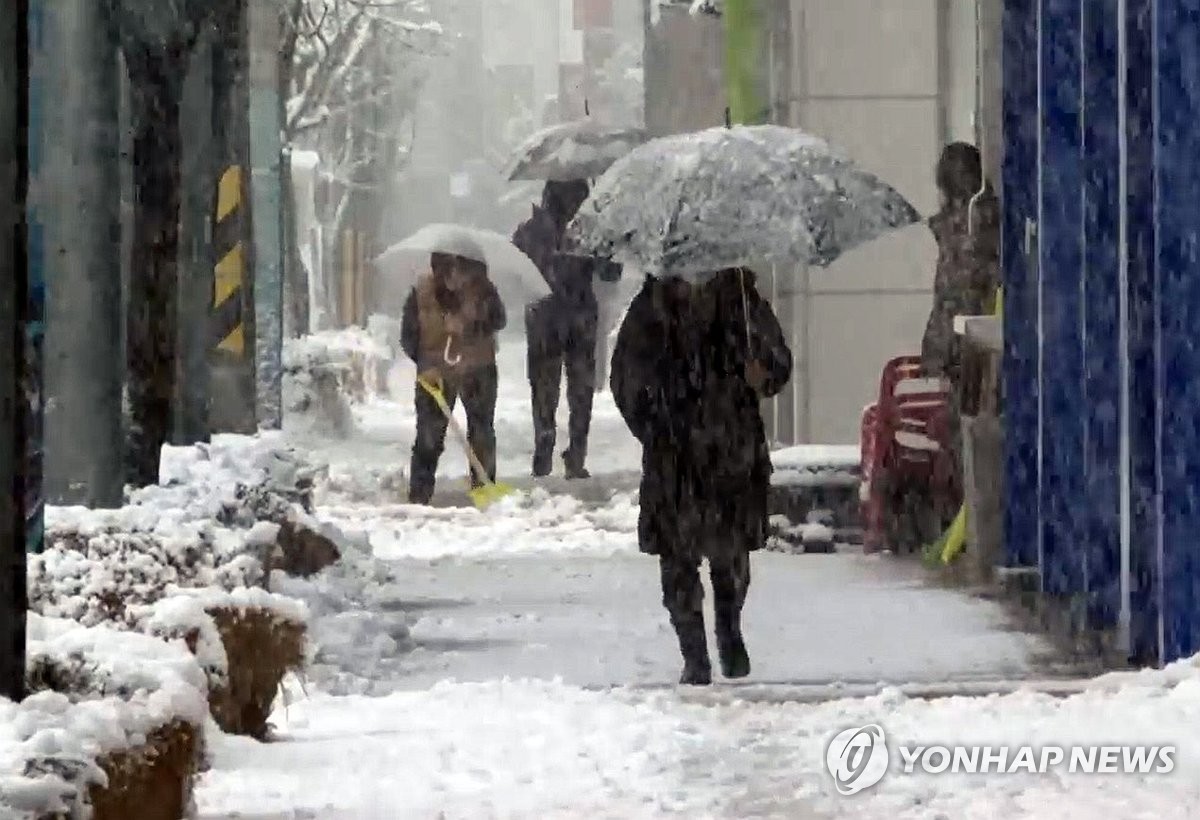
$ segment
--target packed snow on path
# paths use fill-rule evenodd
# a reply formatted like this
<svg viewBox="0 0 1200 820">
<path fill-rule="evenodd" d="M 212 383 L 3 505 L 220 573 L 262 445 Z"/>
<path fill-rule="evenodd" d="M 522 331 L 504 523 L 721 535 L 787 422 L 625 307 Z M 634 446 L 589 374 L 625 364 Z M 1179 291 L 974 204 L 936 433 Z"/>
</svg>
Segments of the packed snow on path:
<svg viewBox="0 0 1200 820">
<path fill-rule="evenodd" d="M 201 817 L 452 818 L 539 817 L 572 818 L 794 818 L 817 817 L 891 818 L 1185 818 L 1200 812 L 1200 759 L 1195 725 L 1200 706 L 1200 676 L 1191 668 L 1181 683 L 1125 681 L 1119 688 L 1096 689 L 1062 700 L 1026 692 L 1003 697 L 908 700 L 890 691 L 875 697 L 811 705 L 732 702 L 716 706 L 694 703 L 678 692 L 588 691 L 556 681 L 502 680 L 476 684 L 447 683 L 379 698 L 315 696 L 280 713 L 281 741 L 263 746 L 243 738 L 221 737 L 213 744 L 214 765 L 198 795 Z M 1181 747 L 1171 774 L 929 775 L 902 774 L 895 749 L 889 774 L 876 787 L 851 797 L 838 796 L 824 767 L 828 741 L 839 729 L 881 723 L 892 743 L 1018 745 L 1174 743 Z"/>
<path fill-rule="evenodd" d="M 498 424 L 501 473 L 528 490 L 484 512 L 460 505 L 418 509 L 402 503 L 412 430 L 411 373 L 396 368 L 393 400 L 374 399 L 356 409 L 359 434 L 350 440 L 305 442 L 330 468 L 331 484 L 319 501 L 318 517 L 342 531 L 343 562 L 310 580 L 290 579 L 279 590 L 308 604 L 313 655 L 305 681 L 289 680 L 273 718 L 279 741 L 268 744 L 219 735 L 211 741 L 212 763 L 196 794 L 201 818 L 668 818 L 1186 817 L 1200 812 L 1200 743 L 1194 728 L 1200 707 L 1200 672 L 1184 664 L 1165 672 L 1110 679 L 1081 694 L 1060 700 L 1031 692 L 979 698 L 908 699 L 892 688 L 879 695 L 814 704 L 788 701 L 800 683 L 1019 678 L 1041 673 L 1042 640 L 1007 629 L 998 606 L 926 585 L 919 568 L 864 555 L 755 555 L 745 628 L 755 672 L 748 685 L 721 684 L 701 692 L 675 688 L 679 658 L 661 603 L 655 560 L 636 551 L 636 449 L 605 393 L 597 397 L 591 482 L 525 481 L 531 438 L 522 346 L 504 346 Z M 847 799 L 836 793 L 823 761 L 828 742 L 841 728 L 881 723 L 893 743 L 1177 743 L 1181 749 L 1172 775 L 904 775 L 894 749 L 891 774 L 871 790 Z M 453 493 L 465 470 L 448 442 L 442 493 Z"/>
<path fill-rule="evenodd" d="M 299 423 L 295 440 L 317 458 L 329 462 L 332 485 L 343 492 L 357 491 L 361 495 L 380 497 L 380 489 L 388 491 L 391 499 L 398 502 L 406 498 L 408 469 L 415 432 L 415 365 L 400 353 L 387 377 L 389 396 L 376 396 L 353 409 L 358 434 L 344 440 L 330 440 L 309 434 Z M 497 363 L 500 376 L 495 417 L 498 476 L 502 481 L 529 481 L 533 445 L 531 396 L 526 374 L 526 348 L 522 336 L 509 333 L 501 335 Z M 608 390 L 595 395 L 589 445 L 588 468 L 597 476 L 639 470 L 641 449 L 623 422 Z M 448 431 L 443 455 L 438 465 L 439 491 L 463 489 L 468 473 L 467 459 L 452 431 Z M 566 447 L 568 411 L 564 388 L 558 411 L 558 437 L 554 467 L 555 475 L 562 476 L 563 466 L 558 454 Z M 455 409 L 456 417 L 465 430 L 465 413 L 460 403 Z"/>
</svg>

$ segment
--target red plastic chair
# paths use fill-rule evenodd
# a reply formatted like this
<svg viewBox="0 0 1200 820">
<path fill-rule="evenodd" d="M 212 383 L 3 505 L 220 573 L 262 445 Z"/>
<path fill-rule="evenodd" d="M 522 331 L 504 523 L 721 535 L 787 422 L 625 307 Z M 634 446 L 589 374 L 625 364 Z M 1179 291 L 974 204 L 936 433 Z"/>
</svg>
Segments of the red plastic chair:
<svg viewBox="0 0 1200 820">
<path fill-rule="evenodd" d="M 949 447 L 950 431 L 948 408 L 948 391 L 939 383 L 921 376 L 920 356 L 902 356 L 889 361 L 881 372 L 879 400 L 864 410 L 861 422 L 862 486 L 860 497 L 864 531 L 864 551 L 869 553 L 908 546 L 889 542 L 896 540 L 898 529 L 896 522 L 912 511 L 904 509 L 912 496 L 947 497 L 954 494 L 955 471 Z"/>
</svg>

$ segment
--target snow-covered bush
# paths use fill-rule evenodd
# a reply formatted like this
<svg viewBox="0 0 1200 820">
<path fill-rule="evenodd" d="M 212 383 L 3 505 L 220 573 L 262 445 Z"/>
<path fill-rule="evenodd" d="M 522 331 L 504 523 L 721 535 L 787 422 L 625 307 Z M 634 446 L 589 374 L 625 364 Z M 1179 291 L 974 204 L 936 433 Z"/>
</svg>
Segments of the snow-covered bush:
<svg viewBox="0 0 1200 820">
<path fill-rule="evenodd" d="M 158 784 L 168 783 L 181 814 L 188 799 L 200 733 L 208 711 L 204 675 L 184 645 L 102 627 L 87 628 L 68 621 L 29 616 L 29 687 L 32 694 L 19 704 L 0 698 L 0 816 L 37 818 L 56 816 L 117 816 L 121 800 L 144 799 L 144 794 L 119 794 L 135 780 L 146 781 L 148 771 L 163 767 L 156 773 Z M 160 804 L 166 797 L 162 790 L 155 795 Z"/>
<path fill-rule="evenodd" d="M 246 553 L 247 541 L 239 533 L 214 525 L 197 522 L 167 533 L 121 529 L 120 524 L 109 523 L 98 530 L 63 529 L 51 523 L 46 532 L 47 551 L 29 559 L 29 597 L 31 610 L 50 617 L 68 618 L 86 626 L 114 622 L 129 627 L 136 625 L 137 608 L 164 599 L 172 588 L 232 587 L 262 580 L 263 568 Z"/>
<path fill-rule="evenodd" d="M 196 656 L 206 675 L 215 718 L 229 732 L 262 733 L 276 685 L 287 669 L 302 665 L 307 614 L 303 603 L 265 590 L 273 568 L 318 570 L 338 558 L 337 549 L 311 518 L 311 495 L 319 471 L 282 446 L 277 436 L 219 437 L 212 445 L 165 449 L 159 485 L 136 492 L 121 510 L 94 511 L 81 508 L 48 508 L 45 553 L 29 558 L 30 610 L 43 616 L 66 618 L 86 626 L 104 625 L 186 644 Z"/>
<path fill-rule="evenodd" d="M 210 445 L 164 449 L 161 485 L 136 492 L 126 506 L 116 511 L 50 507 L 46 515 L 46 552 L 29 560 L 29 595 L 31 608 L 42 615 L 69 618 L 87 626 L 113 621 L 129 629 L 137 626 L 148 605 L 157 603 L 176 590 L 216 590 L 228 593 L 266 585 L 271 568 L 279 565 L 283 528 L 320 530 L 309 514 L 318 471 L 281 446 L 277 437 L 219 437 Z"/>
</svg>

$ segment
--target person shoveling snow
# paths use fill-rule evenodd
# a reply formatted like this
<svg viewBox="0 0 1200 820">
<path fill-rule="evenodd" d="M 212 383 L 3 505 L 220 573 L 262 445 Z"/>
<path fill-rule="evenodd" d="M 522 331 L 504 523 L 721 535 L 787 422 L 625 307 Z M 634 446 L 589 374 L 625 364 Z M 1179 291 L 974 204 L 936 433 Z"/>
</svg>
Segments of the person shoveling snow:
<svg viewBox="0 0 1200 820">
<path fill-rule="evenodd" d="M 460 256 L 434 252 L 431 256 L 431 272 L 419 279 L 405 302 L 401 325 L 401 347 L 418 366 L 418 384 L 415 397 L 417 434 L 411 455 L 409 502 L 428 505 L 434 493 L 436 471 L 454 404 L 460 395 L 466 410 L 469 447 L 481 467 L 472 476 L 472 486 L 478 488 L 496 482 L 494 418 L 498 384 L 496 334 L 507 325 L 505 308 L 483 262 Z"/>
</svg>

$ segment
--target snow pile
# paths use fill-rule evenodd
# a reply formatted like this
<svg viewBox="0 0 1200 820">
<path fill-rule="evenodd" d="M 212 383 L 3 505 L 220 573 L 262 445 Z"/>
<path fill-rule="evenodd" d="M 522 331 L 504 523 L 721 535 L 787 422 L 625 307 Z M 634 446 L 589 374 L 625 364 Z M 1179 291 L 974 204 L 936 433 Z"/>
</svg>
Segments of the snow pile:
<svg viewBox="0 0 1200 820">
<path fill-rule="evenodd" d="M 284 409 L 288 417 L 289 429 L 346 437 L 354 431 L 352 405 L 386 393 L 386 375 L 395 357 L 393 346 L 397 340 L 388 338 L 395 329 L 386 322 L 376 321 L 368 331 L 357 327 L 334 331 L 324 331 L 297 339 L 285 340 L 283 355 L 283 387 Z"/>
<path fill-rule="evenodd" d="M 314 462 L 289 445 L 280 431 L 264 431 L 255 436 L 216 435 L 210 443 L 184 447 L 164 446 L 161 458 L 159 484 L 135 491 L 120 514 L 122 522 L 137 522 L 128 526 L 132 529 L 153 530 L 159 522 L 213 520 L 240 526 L 251 526 L 255 520 L 271 518 L 261 506 L 265 499 L 278 497 L 288 504 L 296 504 L 311 510 L 311 495 L 314 485 L 323 478 L 324 466 Z M 101 512 L 77 508 L 60 508 L 53 510 L 52 519 L 68 527 L 71 522 L 105 515 Z"/>
<path fill-rule="evenodd" d="M 380 698 L 318 696 L 276 715 L 287 743 L 261 745 L 233 737 L 217 738 L 213 765 L 197 796 L 202 814 L 216 816 L 287 814 L 373 818 L 444 815 L 459 817 L 839 817 L 898 820 L 937 818 L 1186 818 L 1200 811 L 1200 769 L 1191 740 L 1200 697 L 1200 679 L 1194 668 L 1170 673 L 1180 681 L 1127 678 L 1123 684 L 1063 698 L 1027 691 L 1004 696 L 909 699 L 892 690 L 874 696 L 813 704 L 790 701 L 788 696 L 754 698 L 757 689 L 715 687 L 706 691 L 587 690 L 554 681 L 503 680 L 477 684 L 446 683 Z M 905 774 L 897 745 L 954 745 L 1023 746 L 1175 745 L 1175 771 L 1169 774 Z M 880 783 L 850 798 L 839 795 L 826 768 L 825 750 L 840 730 L 869 724 L 882 725 L 890 747 L 890 770 Z"/>
<path fill-rule="evenodd" d="M 192 646 L 195 656 L 207 675 L 210 688 L 215 689 L 224 686 L 228 680 L 229 662 L 213 613 L 223 611 L 245 614 L 250 611 L 269 612 L 274 618 L 305 626 L 309 619 L 308 607 L 301 601 L 270 592 L 258 587 L 239 587 L 228 591 L 210 587 L 206 588 L 170 588 L 165 597 L 152 604 L 135 608 L 131 612 L 131 621 L 140 632 L 171 640 L 182 639 Z"/>
<path fill-rule="evenodd" d="M 275 573 L 270 581 L 273 589 L 303 603 L 308 617 L 305 675 L 323 691 L 338 694 L 369 694 L 394 688 L 390 683 L 403 677 L 406 655 L 412 648 L 408 618 L 404 610 L 405 588 L 394 567 L 374 557 L 367 535 L 363 532 L 347 534 L 334 531 L 341 551 L 341 560 L 311 578 L 297 578 Z"/>
<path fill-rule="evenodd" d="M 223 641 L 214 619 L 206 610 L 202 602 L 191 596 L 173 595 L 135 610 L 134 616 L 140 632 L 169 640 L 182 640 L 190 644 L 196 660 L 205 672 L 210 690 L 216 690 L 225 685 L 228 679 L 229 664 Z"/>
<path fill-rule="evenodd" d="M 18 705 L 0 698 L 0 816 L 44 817 L 57 812 L 86 817 L 84 801 L 89 784 L 106 782 L 98 762 L 105 754 L 140 746 L 151 732 L 177 721 L 203 726 L 208 712 L 204 675 L 184 645 L 105 628 L 85 628 L 73 623 L 31 615 L 29 622 L 28 666 L 30 686 L 35 692 Z"/>
<path fill-rule="evenodd" d="M 601 508 L 567 495 L 552 495 L 541 489 L 514 494 L 482 511 L 471 508 L 432 508 L 404 505 L 376 507 L 351 506 L 322 508 L 321 514 L 347 533 L 363 532 L 379 559 L 413 558 L 431 560 L 450 557 L 473 558 L 511 554 L 551 553 L 589 555 L 611 555 L 636 549 L 637 503 L 634 493 L 614 493 L 610 503 Z"/>
<path fill-rule="evenodd" d="M 771 458 L 774 471 L 771 482 L 775 486 L 858 486 L 861 458 L 860 448 L 856 445 L 841 446 L 823 445 L 800 445 L 772 451 Z"/>
<path fill-rule="evenodd" d="M 819 510 L 810 513 L 805 523 L 795 524 L 785 515 L 778 514 L 770 516 L 769 523 L 770 532 L 767 543 L 767 548 L 774 551 L 790 553 L 821 552 L 832 551 L 836 533 Z"/>
<path fill-rule="evenodd" d="M 196 799 L 204 816 L 296 814 L 326 817 L 525 817 L 626 818 L 656 816 L 676 808 L 681 816 L 706 817 L 711 794 L 680 788 L 679 776 L 700 749 L 703 740 L 685 720 L 648 705 L 623 700 L 554 682 L 501 681 L 478 684 L 443 683 L 422 691 L 397 693 L 381 698 L 319 697 L 296 704 L 279 716 L 284 743 L 259 746 L 226 736 L 216 740 L 213 769 L 206 774 Z"/>
</svg>

